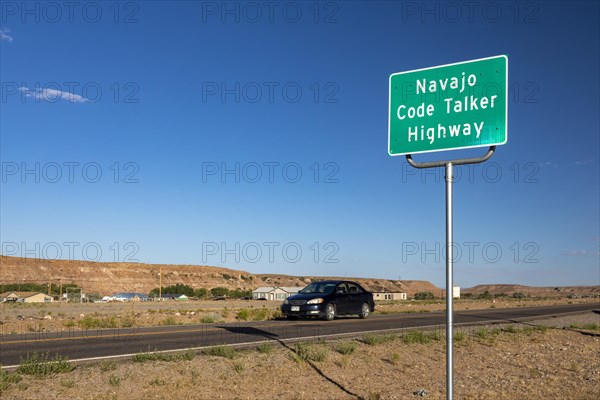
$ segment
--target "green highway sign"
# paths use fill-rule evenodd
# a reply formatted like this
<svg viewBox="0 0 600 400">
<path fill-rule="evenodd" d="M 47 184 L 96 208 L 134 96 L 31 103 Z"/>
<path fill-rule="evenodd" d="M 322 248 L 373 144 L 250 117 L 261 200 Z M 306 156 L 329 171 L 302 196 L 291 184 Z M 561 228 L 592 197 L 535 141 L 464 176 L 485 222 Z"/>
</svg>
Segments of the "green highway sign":
<svg viewBox="0 0 600 400">
<path fill-rule="evenodd" d="M 389 102 L 388 153 L 392 156 L 479 147 L 505 144 L 507 140 L 507 120 L 508 98 L 507 94 L 508 74 L 508 58 L 503 55 L 393 74 L 389 78 Z"/>
</svg>

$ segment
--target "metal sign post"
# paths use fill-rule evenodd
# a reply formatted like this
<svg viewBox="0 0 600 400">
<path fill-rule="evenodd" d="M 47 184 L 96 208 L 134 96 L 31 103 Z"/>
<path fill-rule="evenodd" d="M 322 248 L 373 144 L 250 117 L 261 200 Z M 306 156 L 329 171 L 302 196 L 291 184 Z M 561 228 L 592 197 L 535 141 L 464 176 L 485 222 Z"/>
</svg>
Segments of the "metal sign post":
<svg viewBox="0 0 600 400">
<path fill-rule="evenodd" d="M 391 74 L 389 80 L 388 154 L 392 156 L 405 155 L 409 164 L 416 168 L 426 168 L 445 167 L 446 197 L 446 304 L 447 399 L 453 399 L 453 209 L 453 168 L 458 165 L 482 163 L 493 155 L 496 146 L 507 143 L 508 109 L 508 56 L 498 56 Z M 483 157 L 429 162 L 414 162 L 411 154 L 482 147 L 489 147 L 488 152 Z"/>
<path fill-rule="evenodd" d="M 455 165 L 474 164 L 481 163 L 491 158 L 495 150 L 495 146 L 491 146 L 486 154 L 482 157 L 453 160 L 430 162 L 415 162 L 410 154 L 406 155 L 406 159 L 410 165 L 416 168 L 426 168 L 445 167 L 446 197 L 446 357 L 447 361 L 446 368 L 446 394 L 448 400 L 453 399 L 453 286 L 453 202 L 453 168 Z"/>
<path fill-rule="evenodd" d="M 447 378 L 446 386 L 447 398 L 451 399 L 453 395 L 453 294 L 454 290 L 453 279 L 453 250 L 452 246 L 453 240 L 453 214 L 452 199 L 453 177 L 453 166 L 452 162 L 447 162 L 445 166 L 446 198 L 446 341 L 447 349 L 446 347 L 447 364 L 446 368 Z"/>
</svg>

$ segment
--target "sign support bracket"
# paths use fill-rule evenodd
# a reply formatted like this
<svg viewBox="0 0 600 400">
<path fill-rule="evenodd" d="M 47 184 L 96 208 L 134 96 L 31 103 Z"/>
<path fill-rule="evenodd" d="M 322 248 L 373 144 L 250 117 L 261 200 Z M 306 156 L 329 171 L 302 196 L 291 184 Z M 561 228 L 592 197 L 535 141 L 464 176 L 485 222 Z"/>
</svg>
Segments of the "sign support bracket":
<svg viewBox="0 0 600 400">
<path fill-rule="evenodd" d="M 410 154 L 406 154 L 406 159 L 410 165 L 416 168 L 424 168 L 445 167 L 446 197 L 446 357 L 447 361 L 446 366 L 446 396 L 448 400 L 453 400 L 453 286 L 453 230 L 453 207 L 452 203 L 453 193 L 453 166 L 457 165 L 474 164 L 482 163 L 491 158 L 495 151 L 496 146 L 490 146 L 488 152 L 481 157 L 452 160 L 428 162 L 415 162 Z"/>
<path fill-rule="evenodd" d="M 468 158 L 453 160 L 440 161 L 428 162 L 417 162 L 413 160 L 411 154 L 407 154 L 406 157 L 408 163 L 415 168 L 427 168 L 440 167 L 444 166 L 449 163 L 455 165 L 476 164 L 484 162 L 491 158 L 495 151 L 496 146 L 490 146 L 488 152 L 484 156 L 480 157 L 472 158 Z"/>
</svg>

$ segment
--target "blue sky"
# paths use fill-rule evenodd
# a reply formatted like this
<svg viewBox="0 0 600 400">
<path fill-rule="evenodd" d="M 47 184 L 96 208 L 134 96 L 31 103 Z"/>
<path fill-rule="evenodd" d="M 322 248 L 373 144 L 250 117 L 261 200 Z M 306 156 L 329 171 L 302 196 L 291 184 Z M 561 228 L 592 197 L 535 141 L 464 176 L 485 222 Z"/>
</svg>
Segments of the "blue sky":
<svg viewBox="0 0 600 400">
<path fill-rule="evenodd" d="M 224 266 L 256 273 L 353 276 L 428 280 L 444 285 L 444 183 L 442 170 L 416 171 L 402 158 L 387 155 L 388 79 L 391 73 L 503 54 L 509 57 L 509 111 L 508 140 L 486 164 L 461 168 L 454 189 L 455 240 L 462 253 L 455 266 L 455 283 L 465 287 L 481 283 L 519 283 L 533 285 L 600 285 L 599 102 L 599 6 L 597 2 L 479 3 L 472 7 L 449 8 L 445 2 L 284 2 L 278 3 L 145 1 L 116 3 L 82 2 L 71 9 L 63 4 L 3 2 L 0 10 L 1 138 L 2 179 L 0 199 L 2 255 Z M 479 155 L 483 149 L 415 156 L 418 160 Z"/>
</svg>

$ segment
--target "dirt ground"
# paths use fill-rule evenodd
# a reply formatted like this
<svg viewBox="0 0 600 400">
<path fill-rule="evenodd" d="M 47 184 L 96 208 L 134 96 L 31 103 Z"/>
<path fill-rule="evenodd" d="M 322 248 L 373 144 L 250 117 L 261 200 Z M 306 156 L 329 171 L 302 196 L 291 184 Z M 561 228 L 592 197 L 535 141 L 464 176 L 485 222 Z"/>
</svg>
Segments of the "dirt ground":
<svg viewBox="0 0 600 400">
<path fill-rule="evenodd" d="M 180 301 L 158 302 L 64 303 L 0 303 L 0 334 L 14 334 L 30 332 L 40 332 L 123 327 L 190 324 L 272 319 L 278 317 L 278 309 L 281 303 L 277 301 L 256 301 L 228 300 L 226 301 Z M 561 304 L 598 303 L 598 299 L 591 298 L 571 299 L 561 298 L 539 299 L 517 299 L 507 298 L 491 300 L 456 300 L 454 306 L 455 310 L 467 310 L 515 307 L 528 307 Z M 423 301 L 397 301 L 377 302 L 376 309 L 378 313 L 419 313 L 445 310 L 445 300 Z M 244 319 L 239 315 L 239 310 L 249 310 Z"/>
<path fill-rule="evenodd" d="M 428 331 L 418 335 L 414 331 L 394 335 L 363 337 L 333 341 L 281 345 L 277 343 L 254 349 L 220 351 L 221 355 L 193 354 L 184 360 L 136 362 L 132 360 L 108 361 L 76 366 L 75 371 L 39 377 L 22 374 L 20 379 L 4 379 L 2 399 L 161 399 L 170 398 L 193 399 L 388 399 L 419 399 L 418 391 L 425 390 L 425 399 L 445 399 L 445 348 L 443 336 Z M 597 399 L 600 388 L 600 314 L 588 313 L 513 325 L 461 328 L 455 336 L 455 397 L 461 399 Z"/>
</svg>

